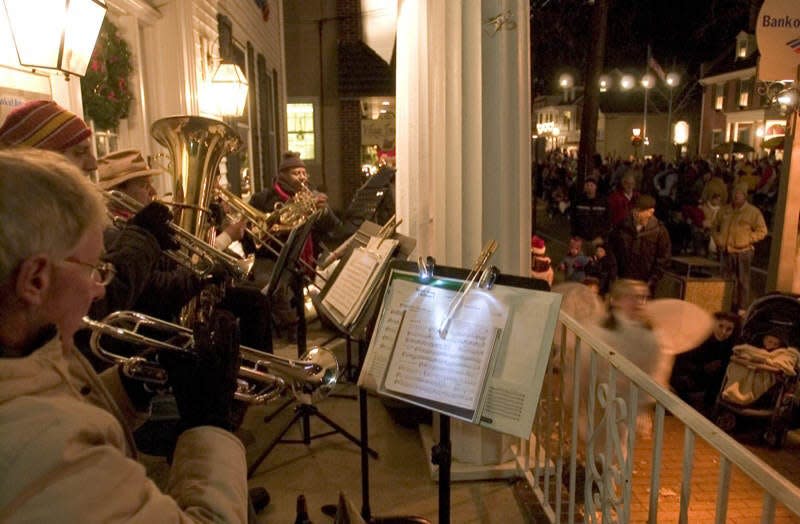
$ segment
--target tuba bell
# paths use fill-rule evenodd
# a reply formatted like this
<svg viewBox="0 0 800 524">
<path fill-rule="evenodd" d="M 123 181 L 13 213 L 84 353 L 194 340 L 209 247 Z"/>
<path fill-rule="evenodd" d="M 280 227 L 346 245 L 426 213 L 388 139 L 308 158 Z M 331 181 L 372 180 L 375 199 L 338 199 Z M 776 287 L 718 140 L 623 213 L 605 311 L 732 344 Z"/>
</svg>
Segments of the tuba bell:
<svg viewBox="0 0 800 524">
<path fill-rule="evenodd" d="M 173 180 L 173 200 L 181 205 L 175 212 L 175 221 L 180 228 L 201 239 L 208 240 L 209 225 L 208 208 L 211 202 L 216 170 L 223 156 L 236 151 L 241 147 L 242 141 L 232 128 L 221 121 L 203 117 L 186 115 L 163 118 L 153 123 L 151 127 L 151 133 L 154 139 L 169 150 Z"/>
</svg>

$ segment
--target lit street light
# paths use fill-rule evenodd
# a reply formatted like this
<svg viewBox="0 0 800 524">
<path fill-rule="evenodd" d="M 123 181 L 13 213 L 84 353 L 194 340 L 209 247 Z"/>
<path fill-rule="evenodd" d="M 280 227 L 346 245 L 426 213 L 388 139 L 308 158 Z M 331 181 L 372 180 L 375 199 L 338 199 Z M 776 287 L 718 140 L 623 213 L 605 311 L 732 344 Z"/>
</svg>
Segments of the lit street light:
<svg viewBox="0 0 800 524">
<path fill-rule="evenodd" d="M 633 88 L 635 84 L 635 80 L 633 76 L 629 74 L 624 74 L 620 80 L 620 87 L 624 90 L 629 90 Z"/>
<path fill-rule="evenodd" d="M 673 133 L 673 141 L 676 147 L 676 159 L 680 159 L 683 155 L 685 147 L 689 139 L 689 124 L 684 121 L 679 121 L 675 123 Z"/>
<path fill-rule="evenodd" d="M 667 133 L 669 134 L 671 126 L 672 107 L 673 95 L 673 88 L 677 86 L 680 82 L 680 74 L 673 72 L 669 72 L 664 79 L 669 89 L 668 113 L 667 124 Z M 667 156 L 669 151 L 669 140 L 667 140 L 667 152 L 665 156 Z M 686 127 L 688 134 L 688 123 Z M 677 131 L 677 123 L 676 125 L 676 133 Z"/>
<path fill-rule="evenodd" d="M 639 148 L 643 145 L 642 133 L 642 129 L 638 128 L 632 128 L 631 133 L 632 133 L 631 138 L 631 143 L 634 149 L 634 158 L 637 159 L 639 158 Z"/>
<path fill-rule="evenodd" d="M 562 73 L 559 77 L 558 84 L 559 82 L 559 87 L 563 90 L 564 94 L 564 102 L 568 102 L 569 98 L 568 94 L 570 89 L 574 86 L 574 78 L 571 74 L 567 73 Z"/>
<path fill-rule="evenodd" d="M 611 79 L 608 75 L 604 74 L 599 76 L 599 82 L 600 92 L 606 92 L 611 85 Z"/>
</svg>

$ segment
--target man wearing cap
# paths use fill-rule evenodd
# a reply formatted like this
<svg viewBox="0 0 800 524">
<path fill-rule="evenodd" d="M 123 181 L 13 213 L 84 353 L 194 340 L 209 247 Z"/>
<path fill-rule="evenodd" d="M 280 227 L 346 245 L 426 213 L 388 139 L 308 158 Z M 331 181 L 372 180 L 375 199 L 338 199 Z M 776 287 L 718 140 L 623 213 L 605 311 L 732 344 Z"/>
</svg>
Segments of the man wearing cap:
<svg viewBox="0 0 800 524">
<path fill-rule="evenodd" d="M 131 309 L 172 321 L 176 320 L 175 316 L 185 304 L 202 290 L 205 283 L 189 269 L 178 266 L 162 257 L 153 269 L 146 277 L 147 284 Z M 151 177 L 162 172 L 156 169 L 150 169 L 139 151 L 129 149 L 115 152 L 100 158 L 98 162 L 98 183 L 101 189 L 122 191 L 144 206 L 155 200 L 156 192 L 151 183 Z M 120 238 L 121 229 L 115 225 L 105 230 L 103 243 L 108 247 L 125 240 Z M 130 219 L 134 213 L 111 204 L 109 208 L 114 215 L 124 220 Z"/>
<path fill-rule="evenodd" d="M 571 216 L 571 235 L 580 237 L 588 243 L 598 239 L 606 239 L 610 229 L 610 217 L 608 204 L 606 198 L 598 195 L 598 179 L 594 176 L 588 176 L 584 182 L 583 190 L 584 194 L 576 200 Z"/>
<path fill-rule="evenodd" d="M 34 100 L 21 105 L 8 114 L 0 129 L 0 148 L 24 146 L 58 152 L 64 155 L 87 175 L 91 177 L 97 166 L 90 139 L 92 132 L 81 118 L 52 101 L 46 100 Z"/>
<path fill-rule="evenodd" d="M 747 202 L 747 195 L 748 187 L 744 184 L 737 184 L 733 191 L 731 203 L 723 206 L 718 212 L 711 227 L 712 238 L 721 256 L 721 262 L 723 276 L 734 280 L 734 298 L 731 310 L 742 313 L 749 306 L 750 296 L 750 269 L 754 253 L 754 244 L 765 238 L 768 232 L 763 215 L 758 208 Z"/>
<path fill-rule="evenodd" d="M 289 151 L 284 154 L 273 185 L 253 195 L 249 203 L 254 207 L 266 213 L 273 212 L 277 203 L 284 203 L 301 191 L 308 191 L 308 175 L 305 164 L 298 153 Z M 300 258 L 311 266 L 315 265 L 315 244 L 324 240 L 333 238 L 332 235 L 341 227 L 341 222 L 327 205 L 327 197 L 324 193 L 314 192 L 317 208 L 324 210 L 312 227 L 312 231 L 302 248 Z M 271 309 L 275 325 L 285 327 L 288 340 L 293 341 L 296 334 L 295 327 L 298 321 L 297 314 L 292 304 L 292 292 L 285 278 L 274 292 Z M 273 265 L 273 255 L 261 249 L 257 254 L 254 271 L 256 282 L 268 281 Z M 252 251 L 254 246 L 244 246 Z"/>
<path fill-rule="evenodd" d="M 191 270 L 162 258 L 147 278 L 147 285 L 131 308 L 167 320 L 175 321 L 183 306 L 200 292 L 208 283 L 229 277 L 223 267 L 211 269 L 212 277 L 210 281 L 201 279 Z M 115 152 L 100 158 L 98 162 L 99 186 L 105 190 L 118 190 L 128 195 L 144 206 L 153 202 L 156 192 L 151 182 L 152 176 L 163 173 L 158 169 L 150 169 L 139 150 L 129 149 Z M 269 314 L 269 305 L 259 290 L 248 287 L 243 282 L 227 289 L 222 307 L 232 310 L 242 321 L 242 341 L 245 345 L 270 352 L 272 348 L 268 322 Z M 119 242 L 120 231 L 116 226 L 105 230 L 105 246 L 110 246 Z M 111 206 L 112 214 L 127 220 L 133 214 L 128 211 Z"/>
<path fill-rule="evenodd" d="M 656 283 L 661 277 L 669 261 L 671 253 L 671 242 L 666 228 L 655 216 L 655 199 L 649 195 L 640 195 L 636 200 L 631 215 L 611 231 L 609 243 L 618 265 L 618 274 L 620 278 L 634 279 L 647 282 L 652 293 Z"/>
</svg>

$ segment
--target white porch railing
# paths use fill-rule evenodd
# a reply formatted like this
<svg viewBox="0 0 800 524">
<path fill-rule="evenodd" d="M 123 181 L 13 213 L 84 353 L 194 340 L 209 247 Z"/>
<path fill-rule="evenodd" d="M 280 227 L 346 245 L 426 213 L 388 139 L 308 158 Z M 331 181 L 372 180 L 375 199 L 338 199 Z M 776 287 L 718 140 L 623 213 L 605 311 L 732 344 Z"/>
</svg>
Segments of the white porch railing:
<svg viewBox="0 0 800 524">
<path fill-rule="evenodd" d="M 562 312 L 556 334 L 557 346 L 568 351 L 553 350 L 534 425 L 530 445 L 520 445 L 521 449 L 534 451 L 518 455 L 517 464 L 541 505 L 543 512 L 550 522 L 614 522 L 685 523 L 706 522 L 725 523 L 729 516 L 739 522 L 774 523 L 777 514 L 781 522 L 800 517 L 800 489 L 790 482 L 696 411 L 654 381 L 636 366 L 616 353 L 614 349 L 588 332 L 570 316 Z M 649 396 L 655 399 L 655 407 L 647 410 L 653 417 L 651 437 L 637 436 L 637 409 L 628 409 Z M 667 424 L 669 441 L 665 443 L 665 412 L 673 415 Z M 746 508 L 738 506 L 742 498 L 735 494 L 747 491 Z M 762 492 L 760 508 L 752 504 L 756 492 Z M 703 464 L 704 474 L 693 478 L 693 472 Z M 617 389 L 628 391 L 625 399 L 616 394 Z M 707 472 L 716 467 L 718 471 L 710 477 Z"/>
</svg>

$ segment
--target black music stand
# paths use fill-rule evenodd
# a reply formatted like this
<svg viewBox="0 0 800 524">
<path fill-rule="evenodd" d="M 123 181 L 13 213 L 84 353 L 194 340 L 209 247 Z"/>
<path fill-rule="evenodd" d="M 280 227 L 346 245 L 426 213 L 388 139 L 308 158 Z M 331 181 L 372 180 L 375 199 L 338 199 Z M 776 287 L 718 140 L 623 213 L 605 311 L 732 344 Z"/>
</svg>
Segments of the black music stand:
<svg viewBox="0 0 800 524">
<path fill-rule="evenodd" d="M 292 230 L 281 251 L 269 280 L 262 292 L 271 297 L 275 292 L 285 274 L 289 273 L 298 316 L 297 335 L 298 359 L 307 351 L 307 328 L 303 300 L 304 269 L 299 263 L 299 257 L 306 240 L 320 212 L 318 211 L 303 224 Z M 310 398 L 296 405 L 294 415 L 278 435 L 256 459 L 248 469 L 248 478 L 252 476 L 274 447 L 281 443 L 294 443 L 310 445 L 311 440 L 339 433 L 364 450 L 364 443 L 321 412 L 311 403 Z M 316 416 L 333 430 L 311 436 L 310 421 L 311 416 Z M 302 439 L 282 439 L 297 420 L 302 421 Z M 296 399 L 290 399 L 271 414 L 264 417 L 264 422 L 268 423 L 285 408 L 294 403 Z M 377 452 L 367 448 L 366 452 L 377 459 Z"/>
<path fill-rule="evenodd" d="M 432 402 L 427 406 L 430 410 L 440 412 L 439 442 L 432 447 L 431 462 L 439 467 L 438 490 L 439 502 L 438 515 L 440 524 L 449 524 L 451 499 L 450 495 L 451 481 L 452 451 L 450 417 L 446 412 L 436 408 L 436 402 Z M 390 268 L 408 272 L 419 272 L 421 278 L 446 277 L 463 280 L 469 276 L 468 270 L 459 268 L 443 266 L 436 266 L 432 257 L 428 257 L 424 263 L 420 256 L 420 263 L 397 261 L 391 263 Z M 544 281 L 509 275 L 499 275 L 495 270 L 494 275 L 487 283 L 489 287 L 498 284 L 539 291 L 549 291 L 549 287 Z M 388 282 L 388 275 L 384 283 L 384 289 Z"/>
<path fill-rule="evenodd" d="M 323 303 L 324 297 L 343 268 L 356 245 L 352 245 L 345 255 L 324 288 L 315 298 L 314 302 L 318 313 L 323 316 L 341 333 L 346 337 L 348 358 L 346 373 L 357 378 L 366 354 L 387 281 L 388 267 L 384 268 L 384 273 L 379 279 L 367 298 L 360 314 L 350 326 L 344 326 L 330 313 Z M 373 517 L 371 513 L 369 489 L 369 455 L 376 459 L 378 454 L 372 455 L 368 446 L 368 424 L 367 391 L 359 386 L 358 392 L 361 446 L 362 500 L 361 516 L 368 522 L 381 522 L 382 520 L 396 524 L 427 522 L 417 517 Z M 417 245 L 415 239 L 401 235 L 392 235 L 400 241 L 392 260 L 405 260 Z M 365 246 L 370 237 L 378 235 L 382 228 L 373 222 L 365 221 L 359 229 L 361 238 L 358 244 Z M 358 364 L 354 367 L 350 361 L 351 343 L 355 341 L 358 348 Z"/>
</svg>

